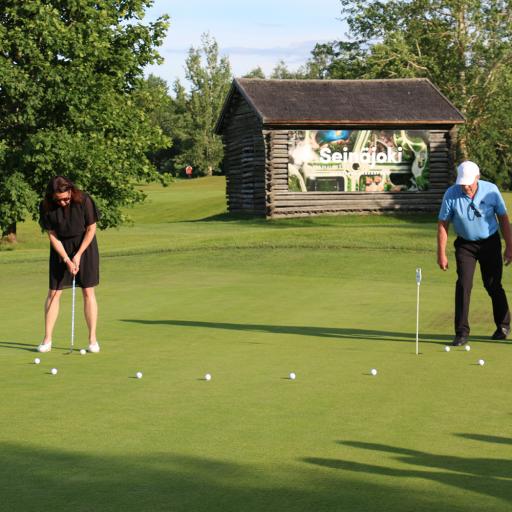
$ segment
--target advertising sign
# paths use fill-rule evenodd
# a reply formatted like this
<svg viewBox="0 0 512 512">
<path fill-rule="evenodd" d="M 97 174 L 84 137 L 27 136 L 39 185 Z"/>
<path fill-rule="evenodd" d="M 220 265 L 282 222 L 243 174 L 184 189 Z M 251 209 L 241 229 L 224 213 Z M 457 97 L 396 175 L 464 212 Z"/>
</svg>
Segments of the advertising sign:
<svg viewBox="0 0 512 512">
<path fill-rule="evenodd" d="M 288 185 L 289 191 L 300 192 L 338 191 L 343 192 L 394 192 L 427 190 L 429 185 L 429 144 L 427 131 L 413 130 L 301 130 L 293 131 L 289 148 Z"/>
</svg>

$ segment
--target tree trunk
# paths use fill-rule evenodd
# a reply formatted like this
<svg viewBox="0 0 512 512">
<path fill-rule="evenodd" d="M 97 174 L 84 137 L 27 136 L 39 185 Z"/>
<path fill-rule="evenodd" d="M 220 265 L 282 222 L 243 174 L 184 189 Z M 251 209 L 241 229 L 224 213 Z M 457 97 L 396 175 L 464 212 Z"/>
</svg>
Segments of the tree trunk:
<svg viewBox="0 0 512 512">
<path fill-rule="evenodd" d="M 13 244 L 17 242 L 16 233 L 16 223 L 12 223 L 7 229 L 2 232 L 2 241 L 4 241 L 9 243 L 13 243 Z"/>
</svg>

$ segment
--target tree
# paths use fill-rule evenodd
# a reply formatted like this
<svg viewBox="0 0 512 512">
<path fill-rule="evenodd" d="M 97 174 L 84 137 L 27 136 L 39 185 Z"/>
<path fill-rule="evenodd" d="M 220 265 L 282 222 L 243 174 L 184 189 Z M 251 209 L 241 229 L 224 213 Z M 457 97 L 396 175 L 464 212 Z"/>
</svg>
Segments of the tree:
<svg viewBox="0 0 512 512">
<path fill-rule="evenodd" d="M 243 78 L 252 78 L 265 79 L 266 77 L 264 72 L 260 66 L 257 67 L 253 69 L 243 76 Z"/>
<path fill-rule="evenodd" d="M 208 34 L 203 34 L 201 45 L 198 49 L 190 48 L 186 63 L 186 78 L 191 84 L 191 90 L 186 103 L 186 110 L 188 117 L 188 125 L 184 134 L 187 138 L 183 145 L 183 151 L 175 158 L 175 166 L 183 168 L 191 164 L 195 173 L 201 175 L 211 175 L 214 169 L 218 169 L 223 156 L 223 148 L 221 138 L 214 134 L 214 128 L 230 86 L 232 75 L 228 58 L 219 56 L 218 43 Z M 183 103 L 184 92 L 178 82 L 177 89 L 177 100 Z"/>
<path fill-rule="evenodd" d="M 485 176 L 494 179 L 499 185 L 511 187 L 509 171 L 512 167 L 512 152 L 510 148 L 512 117 L 512 4 L 510 0 L 461 1 L 447 0 L 391 0 L 384 2 L 376 0 L 340 0 L 343 15 L 349 26 L 349 40 L 336 41 L 326 45 L 316 45 L 311 61 L 329 78 L 370 78 L 429 77 L 465 116 L 468 123 L 459 132 L 458 149 L 460 158 L 471 158 L 477 160 Z"/>
<path fill-rule="evenodd" d="M 0 229 L 4 235 L 15 232 L 15 225 L 31 214 L 35 219 L 38 214 L 38 202 L 50 177 L 56 174 L 65 174 L 93 195 L 102 212 L 100 227 L 116 226 L 124 220 L 120 207 L 143 200 L 143 194 L 135 189 L 134 182 L 152 180 L 159 176 L 146 155 L 153 150 L 165 146 L 167 142 L 160 129 L 154 127 L 135 100 L 135 92 L 142 79 L 144 65 L 160 61 L 156 48 L 161 44 L 167 27 L 166 16 L 146 26 L 141 22 L 145 9 L 153 3 L 148 0 L 47 0 L 43 2 L 39 0 L 0 0 Z"/>
<path fill-rule="evenodd" d="M 308 66 L 299 67 L 296 71 L 291 71 L 288 67 L 284 60 L 279 60 L 273 69 L 270 76 L 271 79 L 300 79 L 309 78 L 308 73 Z"/>
<path fill-rule="evenodd" d="M 172 157 L 172 144 L 175 119 L 173 113 L 173 103 L 168 90 L 168 86 L 165 80 L 150 73 L 147 79 L 142 80 L 135 93 L 136 102 L 142 109 L 152 125 L 159 128 L 169 141 L 167 145 L 157 149 L 148 154 L 149 159 L 160 173 L 172 173 L 172 167 L 170 161 Z"/>
<path fill-rule="evenodd" d="M 170 98 L 171 134 L 173 145 L 170 149 L 168 167 L 174 176 L 184 174 L 184 170 L 187 164 L 188 154 L 192 152 L 193 140 L 190 134 L 192 133 L 194 125 L 189 107 L 189 96 L 185 88 L 177 78 L 173 85 L 174 96 Z"/>
</svg>

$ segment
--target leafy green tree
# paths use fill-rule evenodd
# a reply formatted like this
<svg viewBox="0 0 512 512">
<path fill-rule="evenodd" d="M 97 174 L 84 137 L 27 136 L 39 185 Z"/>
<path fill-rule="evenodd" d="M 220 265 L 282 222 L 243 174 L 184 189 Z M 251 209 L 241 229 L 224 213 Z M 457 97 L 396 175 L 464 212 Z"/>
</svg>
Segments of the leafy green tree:
<svg viewBox="0 0 512 512">
<path fill-rule="evenodd" d="M 333 41 L 326 43 L 317 43 L 311 53 L 311 57 L 306 64 L 307 69 L 314 70 L 311 74 L 320 79 L 338 78 L 355 79 L 364 77 L 367 72 L 367 66 L 366 62 L 367 58 L 366 49 L 360 46 L 358 42 L 342 41 Z"/>
<path fill-rule="evenodd" d="M 429 77 L 465 115 L 467 122 L 459 134 L 458 150 L 460 158 L 472 158 L 478 162 L 485 176 L 506 187 L 511 185 L 509 171 L 512 167 L 512 153 L 510 147 L 512 120 L 512 15 L 512 2 L 508 0 L 463 1 L 447 0 L 340 0 L 342 14 L 349 27 L 348 39 L 316 46 L 309 65 L 316 66 L 325 78 L 378 78 Z"/>
<path fill-rule="evenodd" d="M 56 174 L 67 175 L 93 195 L 102 211 L 101 227 L 115 226 L 124 220 L 120 207 L 141 201 L 144 195 L 134 187 L 134 182 L 154 180 L 158 175 L 147 156 L 153 150 L 164 147 L 167 142 L 160 129 L 154 126 L 134 98 L 143 75 L 144 65 L 160 61 L 156 48 L 161 44 L 167 28 L 166 16 L 146 25 L 141 22 L 145 11 L 153 2 L 142 0 L 0 0 L 0 229 L 3 235 L 14 233 L 16 224 L 31 214 L 35 218 L 38 213 L 38 202 L 50 177 Z"/>
<path fill-rule="evenodd" d="M 201 45 L 198 49 L 191 47 L 186 62 L 186 77 L 192 86 L 187 99 L 184 91 L 178 83 L 176 91 L 177 95 L 176 113 L 186 107 L 186 128 L 183 122 L 182 152 L 175 157 L 175 167 L 183 168 L 190 164 L 193 168 L 195 175 L 211 175 L 214 169 L 218 169 L 223 156 L 223 148 L 221 138 L 214 134 L 214 128 L 230 86 L 232 75 L 228 58 L 220 56 L 217 42 L 208 34 L 203 34 Z"/>
</svg>

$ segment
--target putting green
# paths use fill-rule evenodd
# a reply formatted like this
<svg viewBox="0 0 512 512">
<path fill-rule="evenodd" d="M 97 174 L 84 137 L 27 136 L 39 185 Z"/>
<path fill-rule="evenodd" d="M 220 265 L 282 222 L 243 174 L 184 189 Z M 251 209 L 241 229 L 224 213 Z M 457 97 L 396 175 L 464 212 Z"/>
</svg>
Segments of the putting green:
<svg viewBox="0 0 512 512">
<path fill-rule="evenodd" d="M 21 241 L 17 249 L 0 251 L 1 368 L 0 465 L 2 511 L 372 511 L 508 511 L 512 505 L 511 343 L 489 341 L 493 328 L 489 301 L 476 275 L 471 313 L 472 351 L 443 349 L 452 336 L 453 258 L 449 272 L 443 273 L 435 266 L 435 217 L 356 216 L 277 221 L 231 219 L 223 214 L 223 178 L 177 182 L 169 188 L 148 187 L 149 203 L 134 210 L 135 226 L 100 233 L 101 284 L 98 290 L 102 354 L 69 355 L 70 292 L 64 294 L 52 352 L 35 365 L 33 348 L 41 338 L 43 302 L 47 284 L 47 242 L 31 221 L 19 227 Z M 415 356 L 416 296 L 415 267 L 422 267 L 420 331 L 421 356 Z M 86 346 L 85 323 L 78 314 L 76 348 Z M 505 285 L 510 297 L 510 269 L 505 270 Z"/>
</svg>

